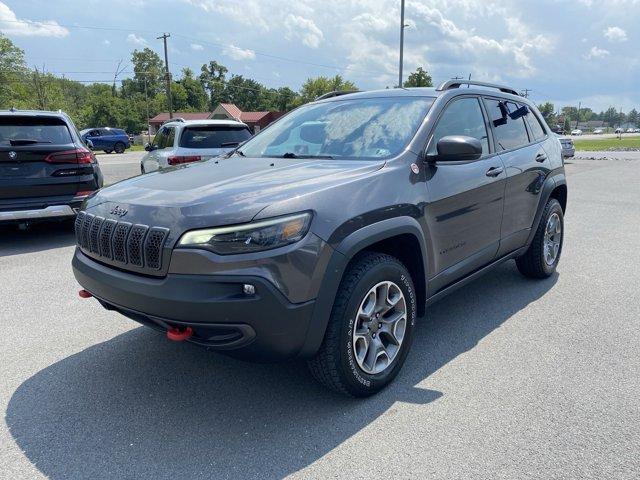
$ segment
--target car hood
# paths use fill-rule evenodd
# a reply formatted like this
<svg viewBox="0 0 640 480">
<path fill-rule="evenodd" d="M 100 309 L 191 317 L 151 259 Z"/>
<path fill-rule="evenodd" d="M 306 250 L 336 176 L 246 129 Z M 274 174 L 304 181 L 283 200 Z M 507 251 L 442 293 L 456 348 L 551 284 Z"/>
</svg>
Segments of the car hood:
<svg viewBox="0 0 640 480">
<path fill-rule="evenodd" d="M 384 161 L 312 159 L 248 158 L 234 156 L 228 159 L 218 158 L 159 171 L 126 180 L 103 189 L 87 201 L 86 210 L 90 213 L 133 223 L 162 226 L 181 231 L 195 228 L 248 222 L 267 206 L 322 190 L 378 170 L 384 165 Z"/>
</svg>

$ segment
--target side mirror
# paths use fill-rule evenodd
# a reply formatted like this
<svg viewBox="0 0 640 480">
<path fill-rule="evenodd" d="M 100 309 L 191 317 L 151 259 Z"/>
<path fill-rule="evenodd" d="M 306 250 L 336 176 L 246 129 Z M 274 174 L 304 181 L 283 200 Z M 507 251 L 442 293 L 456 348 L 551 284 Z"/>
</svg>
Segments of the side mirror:
<svg viewBox="0 0 640 480">
<path fill-rule="evenodd" d="M 88 138 L 84 140 L 86 144 L 89 149 L 93 150 L 94 148 L 93 142 L 89 139 Z"/>
<path fill-rule="evenodd" d="M 153 147 L 151 143 L 146 143 L 144 147 L 145 151 L 149 152 L 153 150 Z"/>
<path fill-rule="evenodd" d="M 447 136 L 440 139 L 437 144 L 437 155 L 431 157 L 433 161 L 447 162 L 462 161 L 472 161 L 481 158 L 482 154 L 482 143 L 476 138 L 465 136 Z"/>
</svg>

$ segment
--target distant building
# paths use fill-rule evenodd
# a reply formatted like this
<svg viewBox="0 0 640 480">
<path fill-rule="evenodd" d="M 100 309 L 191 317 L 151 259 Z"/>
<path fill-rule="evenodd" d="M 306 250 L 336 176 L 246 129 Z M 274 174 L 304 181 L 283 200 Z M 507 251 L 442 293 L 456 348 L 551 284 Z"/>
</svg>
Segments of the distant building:
<svg viewBox="0 0 640 480">
<path fill-rule="evenodd" d="M 182 118 L 186 120 L 225 119 L 237 120 L 247 124 L 253 133 L 257 133 L 274 121 L 282 116 L 285 112 L 272 111 L 250 112 L 242 112 L 235 104 L 221 103 L 215 108 L 213 112 L 174 112 L 173 118 Z M 161 125 L 169 120 L 169 116 L 167 112 L 163 112 L 150 119 L 150 134 L 155 134 Z"/>
</svg>

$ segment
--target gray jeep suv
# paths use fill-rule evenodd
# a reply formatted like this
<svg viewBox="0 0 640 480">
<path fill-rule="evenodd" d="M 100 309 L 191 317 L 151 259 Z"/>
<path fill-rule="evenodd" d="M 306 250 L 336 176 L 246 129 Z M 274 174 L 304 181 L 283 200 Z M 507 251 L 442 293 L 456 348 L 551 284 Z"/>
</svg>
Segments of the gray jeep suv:
<svg viewBox="0 0 640 480">
<path fill-rule="evenodd" d="M 179 166 L 112 185 L 87 199 L 76 223 L 78 245 L 72 262 L 82 297 L 95 297 L 103 306 L 165 333 L 170 340 L 185 340 L 249 360 L 307 358 L 312 374 L 329 388 L 354 396 L 367 396 L 380 390 L 397 375 L 409 351 L 416 322 L 428 305 L 504 261 L 515 259 L 522 274 L 541 279 L 553 275 L 561 254 L 567 190 L 560 145 L 534 105 L 510 88 L 477 82 L 449 81 L 439 87 L 328 94 L 295 110 L 225 157 Z"/>
</svg>

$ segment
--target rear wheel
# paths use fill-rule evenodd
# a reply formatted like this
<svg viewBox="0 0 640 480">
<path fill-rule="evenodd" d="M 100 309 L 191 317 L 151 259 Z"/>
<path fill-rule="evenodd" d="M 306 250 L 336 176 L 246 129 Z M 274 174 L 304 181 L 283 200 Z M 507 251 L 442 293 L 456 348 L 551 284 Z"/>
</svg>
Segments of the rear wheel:
<svg viewBox="0 0 640 480">
<path fill-rule="evenodd" d="M 389 255 L 371 252 L 361 256 L 354 261 L 343 278 L 336 297 L 323 342 L 316 356 L 309 361 L 309 368 L 315 378 L 330 389 L 352 396 L 363 397 L 371 395 L 379 391 L 392 381 L 401 369 L 411 344 L 416 317 L 416 298 L 412 280 L 407 270 L 399 260 Z"/>
<path fill-rule="evenodd" d="M 123 153 L 125 151 L 125 147 L 124 143 L 120 142 L 117 142 L 114 146 L 114 151 L 119 154 Z"/>
<path fill-rule="evenodd" d="M 563 211 L 561 205 L 555 198 L 550 198 L 546 205 L 541 219 L 532 242 L 525 254 L 515 260 L 519 270 L 523 275 L 533 278 L 547 278 L 555 272 L 559 261 L 562 249 L 564 229 Z"/>
</svg>

